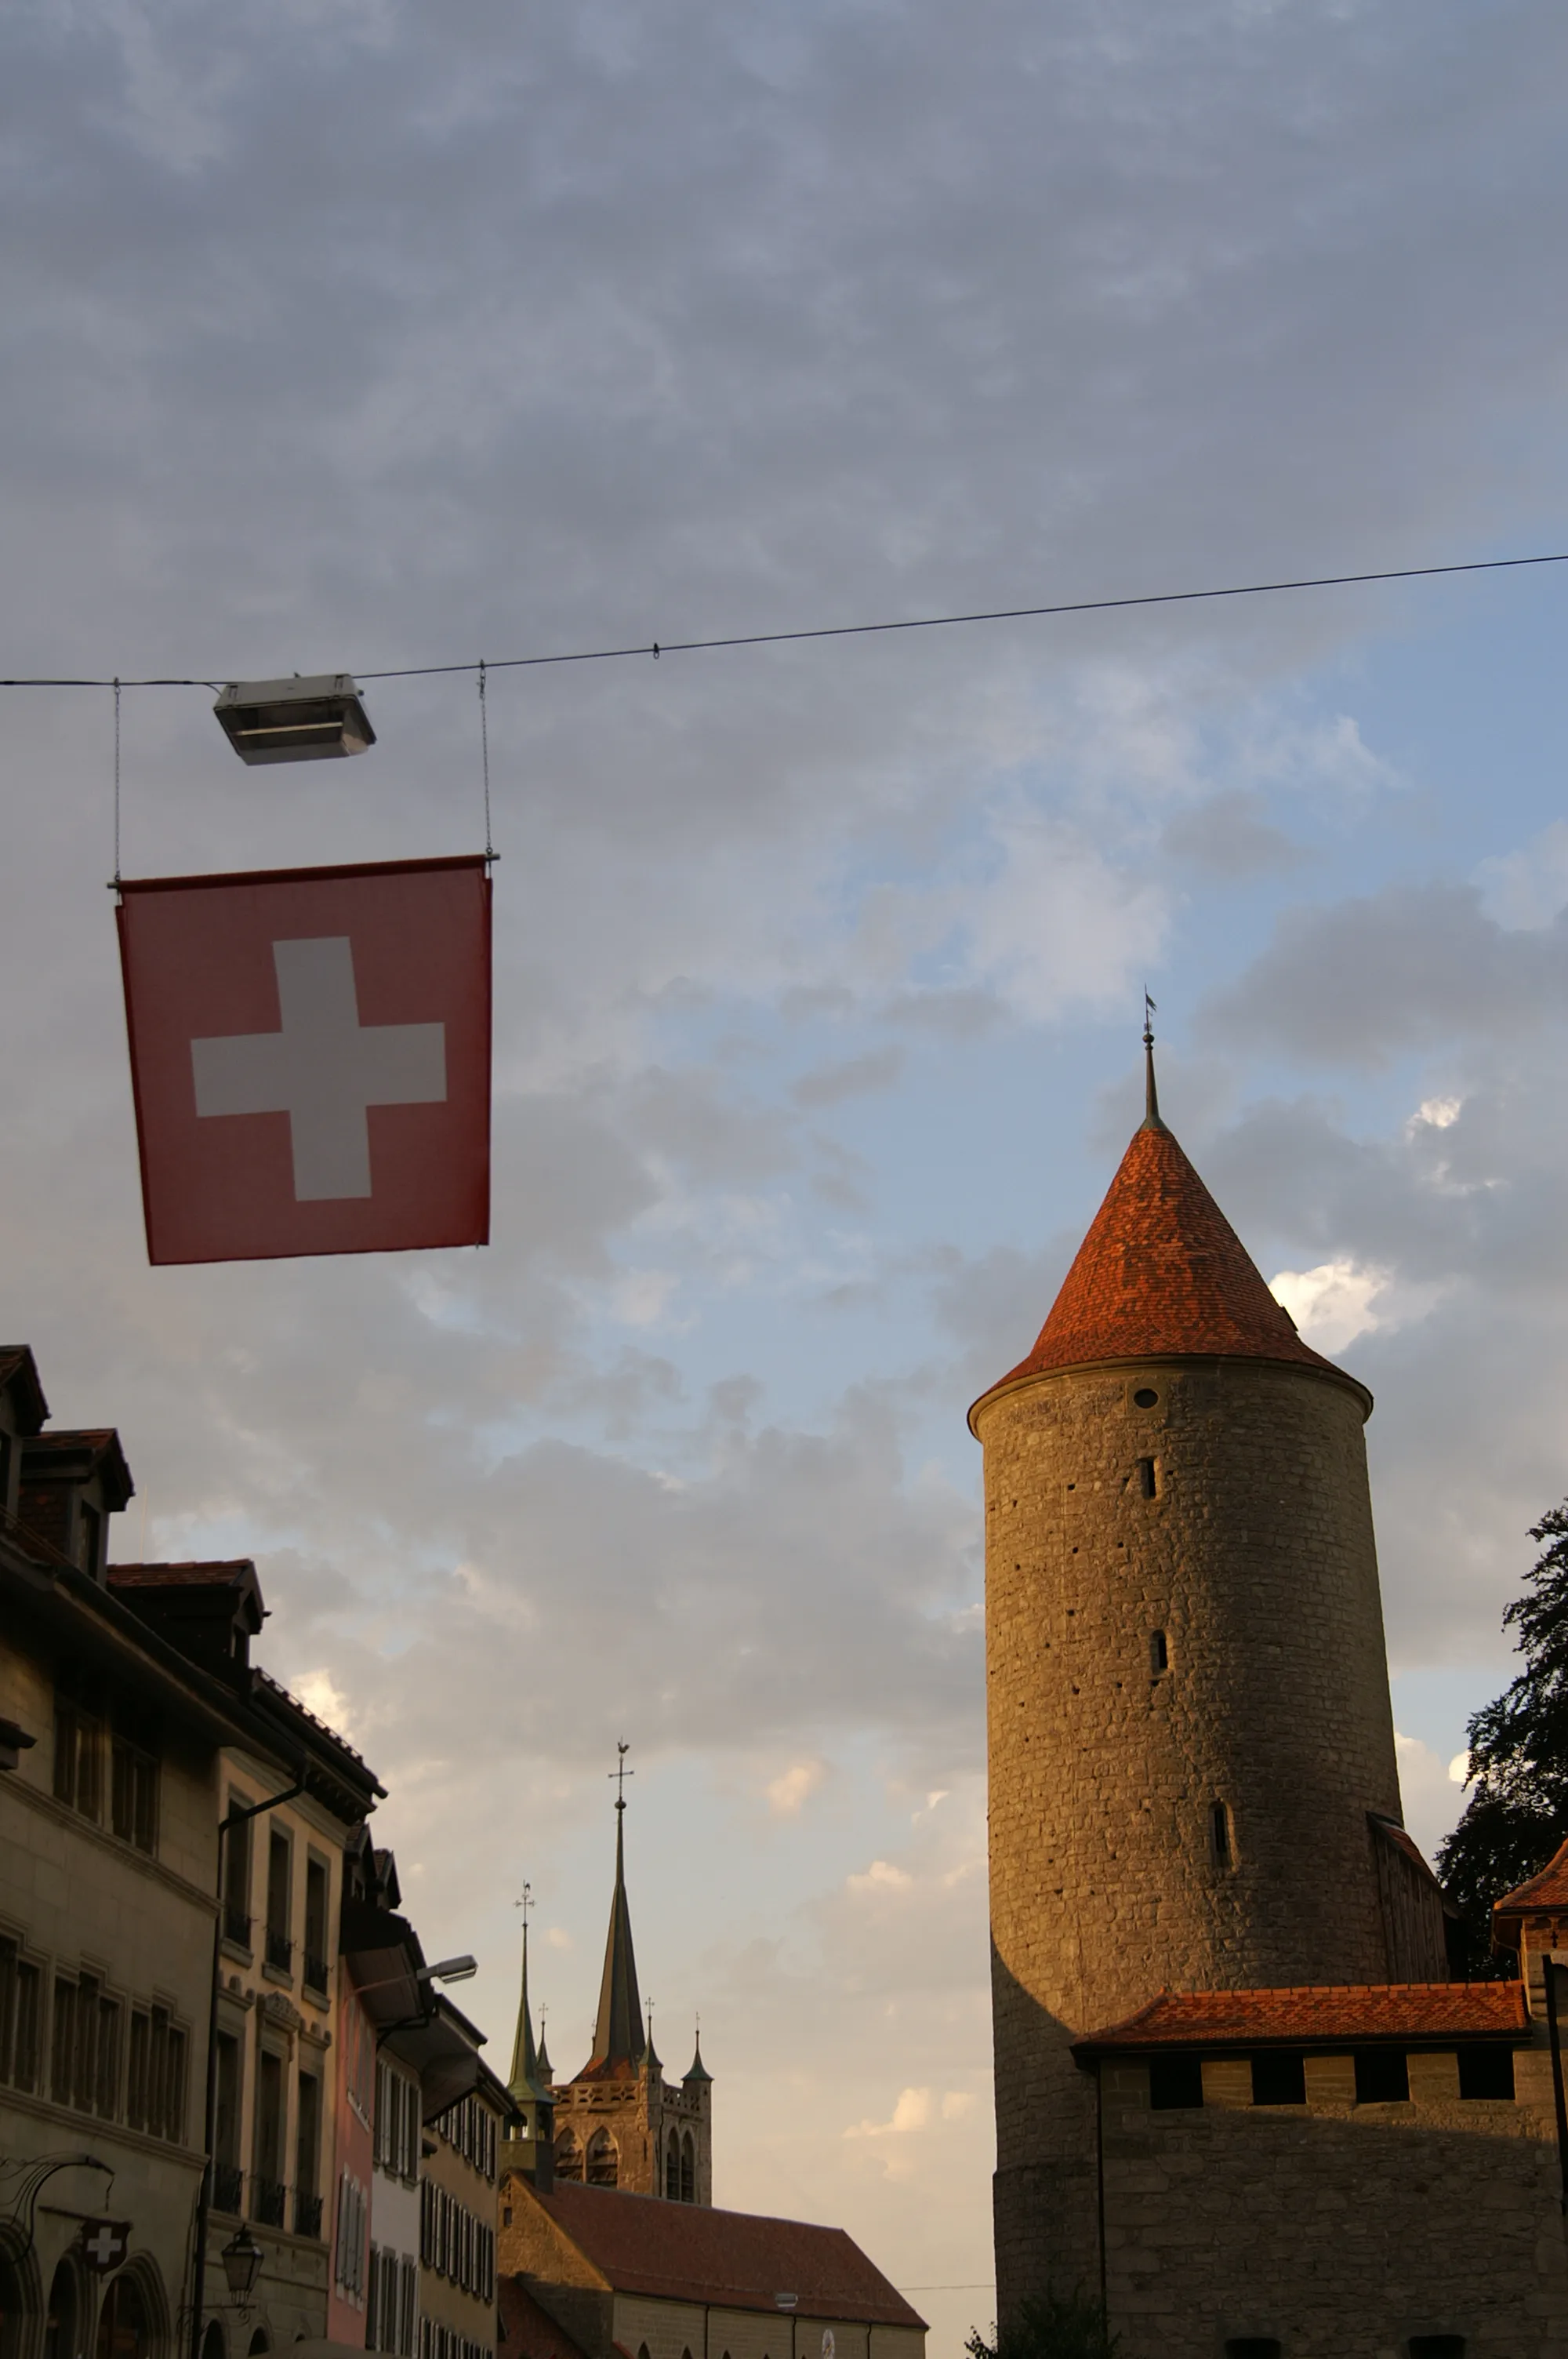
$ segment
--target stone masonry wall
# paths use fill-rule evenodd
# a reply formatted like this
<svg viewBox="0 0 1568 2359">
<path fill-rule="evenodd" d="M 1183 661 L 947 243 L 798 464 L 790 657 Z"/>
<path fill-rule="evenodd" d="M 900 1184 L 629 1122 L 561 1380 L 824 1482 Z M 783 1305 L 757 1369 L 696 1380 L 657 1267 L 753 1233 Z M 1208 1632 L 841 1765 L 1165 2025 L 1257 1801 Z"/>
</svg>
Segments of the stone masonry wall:
<svg viewBox="0 0 1568 2359">
<path fill-rule="evenodd" d="M 1146 2065 L 1105 2064 L 1103 2141 L 1108 2308 L 1123 2359 L 1217 2359 L 1229 2337 L 1275 2337 L 1290 2359 L 1403 2359 L 1412 2334 L 1461 2334 L 1473 2359 L 1561 2359 L 1568 2350 L 1568 2277 L 1548 2058 L 1540 2049 L 1516 2060 L 1517 2103 L 1462 2101 L 1453 2053 L 1410 2056 L 1411 2103 L 1356 2105 L 1352 2057 L 1308 2057 L 1306 2106 L 1253 2107 L 1246 2059 L 1206 2060 L 1202 2109 L 1151 2112 Z"/>
<path fill-rule="evenodd" d="M 1052 1374 L 994 1397 L 976 1413 L 985 1453 L 991 1911 L 997 2110 L 999 2301 L 1002 2310 L 1049 2275 L 1070 2281 L 1098 2266 L 1093 2104 L 1067 2050 L 1071 2038 L 1122 2018 L 1162 1990 L 1378 1982 L 1390 1975 L 1368 1810 L 1400 1815 L 1399 1795 L 1359 1393 L 1306 1369 L 1208 1359 Z M 1229 1860 L 1215 1857 L 1211 1813 L 1225 1804 Z M 1164 1634 L 1166 1669 L 1150 1653 L 1154 1632 Z"/>
</svg>

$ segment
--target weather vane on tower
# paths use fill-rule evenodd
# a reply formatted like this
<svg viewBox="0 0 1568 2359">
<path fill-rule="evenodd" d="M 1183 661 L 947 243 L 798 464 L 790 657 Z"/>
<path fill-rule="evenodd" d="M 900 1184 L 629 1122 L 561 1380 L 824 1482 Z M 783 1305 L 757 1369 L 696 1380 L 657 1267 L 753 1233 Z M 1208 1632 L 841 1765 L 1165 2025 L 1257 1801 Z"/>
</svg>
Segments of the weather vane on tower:
<svg viewBox="0 0 1568 2359">
<path fill-rule="evenodd" d="M 629 1750 L 628 1743 L 618 1740 L 617 1746 L 619 1757 L 617 1769 L 606 1775 L 619 1786 L 615 1808 L 619 1813 L 626 1807 L 623 1791 L 624 1778 L 628 1776 L 634 1776 L 636 1771 L 627 1769 L 625 1766 L 625 1756 Z"/>
</svg>

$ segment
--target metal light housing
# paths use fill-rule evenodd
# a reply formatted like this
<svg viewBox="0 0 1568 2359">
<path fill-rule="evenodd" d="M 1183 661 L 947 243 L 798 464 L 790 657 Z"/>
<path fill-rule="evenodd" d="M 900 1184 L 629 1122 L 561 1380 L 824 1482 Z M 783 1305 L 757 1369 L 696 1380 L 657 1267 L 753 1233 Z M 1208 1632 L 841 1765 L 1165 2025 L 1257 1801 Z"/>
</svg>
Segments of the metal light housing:
<svg viewBox="0 0 1568 2359">
<path fill-rule="evenodd" d="M 339 674 L 230 683 L 221 690 L 214 707 L 215 716 L 242 760 L 252 766 L 332 758 L 362 753 L 377 741 L 351 675 Z"/>
<path fill-rule="evenodd" d="M 230 2294 L 240 2303 L 248 2300 L 266 2256 L 247 2227 L 242 2224 L 229 2243 L 222 2247 L 220 2256 Z"/>
</svg>

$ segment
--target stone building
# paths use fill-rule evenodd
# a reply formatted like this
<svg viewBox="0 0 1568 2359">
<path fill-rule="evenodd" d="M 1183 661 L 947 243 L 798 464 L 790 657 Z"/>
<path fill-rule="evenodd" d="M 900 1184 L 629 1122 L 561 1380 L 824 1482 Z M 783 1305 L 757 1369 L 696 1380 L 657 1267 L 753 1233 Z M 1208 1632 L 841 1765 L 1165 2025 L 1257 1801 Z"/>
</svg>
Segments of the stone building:
<svg viewBox="0 0 1568 2359">
<path fill-rule="evenodd" d="M 692 2064 L 678 2083 L 667 2082 L 643 2018 L 624 1875 L 624 1798 L 617 1794 L 615 1875 L 592 2053 L 572 2081 L 547 2086 L 554 2112 L 553 2178 L 661 2196 L 704 2206 L 712 2202 L 712 2082 L 696 2042 Z M 524 1979 L 517 2033 L 527 2082 L 526 2053 L 533 2047 L 527 2004 L 524 1956 Z M 514 2093 L 525 2117 L 537 2118 L 514 2057 Z"/>
<path fill-rule="evenodd" d="M 338 1934 L 345 1846 L 384 1791 L 358 1753 L 250 1660 L 265 1613 L 254 1564 L 239 1560 L 180 1564 L 114 1564 L 105 1574 L 110 1592 L 187 1659 L 194 1677 L 243 1706 L 252 1734 L 223 1748 L 212 1808 L 223 1821 L 217 1951 L 213 2027 L 213 2164 L 206 2213 L 201 2359 L 233 2359 L 327 2332 L 338 2015 Z M 243 2314 L 232 2299 L 221 2254 L 243 2223 L 262 2249 L 262 2266 Z"/>
<path fill-rule="evenodd" d="M 558 2182 L 547 2194 L 511 2173 L 503 2184 L 501 2307 L 509 2359 L 924 2359 L 925 2323 L 843 2230 L 705 2207 L 676 2207 L 665 2200 Z"/>
<path fill-rule="evenodd" d="M 998 2299 L 1004 2318 L 1028 2292 L 1076 2283 L 1103 2295 L 1129 2359 L 1442 2359 L 1568 2352 L 1568 2281 L 1556 2191 L 1549 2059 L 1522 1991 L 1449 1984 L 1442 1893 L 1401 1825 L 1363 1429 L 1372 1400 L 1363 1386 L 1303 1343 L 1159 1114 L 1150 1045 L 1146 1114 L 1032 1350 L 969 1413 L 984 1451 Z"/>
<path fill-rule="evenodd" d="M 192 2238 L 203 2199 L 206 2076 L 216 1966 L 223 1972 L 214 2056 L 219 2134 L 200 2318 L 203 2359 L 322 2334 L 326 2300 L 319 2193 L 331 2143 L 320 2088 L 331 2032 L 332 1919 L 313 1906 L 312 1863 L 330 1875 L 346 1828 L 378 1790 L 362 1763 L 247 1659 L 261 1609 L 251 1567 L 125 1568 L 108 1563 L 107 1522 L 131 1497 L 130 1475 L 113 1431 L 44 1432 L 47 1410 L 30 1352 L 0 1351 L 0 1758 L 13 1765 L 0 1782 L 0 2325 L 6 2359 L 172 2359 L 192 2342 Z M 221 1895 L 219 1819 L 232 1801 L 282 1795 L 296 1799 L 274 1815 L 283 1846 L 267 1844 L 268 1816 L 254 1819 L 258 1850 L 241 1886 L 232 1833 Z M 242 2318 L 217 2257 L 244 2214 L 263 2251 L 262 2277 Z"/>
</svg>

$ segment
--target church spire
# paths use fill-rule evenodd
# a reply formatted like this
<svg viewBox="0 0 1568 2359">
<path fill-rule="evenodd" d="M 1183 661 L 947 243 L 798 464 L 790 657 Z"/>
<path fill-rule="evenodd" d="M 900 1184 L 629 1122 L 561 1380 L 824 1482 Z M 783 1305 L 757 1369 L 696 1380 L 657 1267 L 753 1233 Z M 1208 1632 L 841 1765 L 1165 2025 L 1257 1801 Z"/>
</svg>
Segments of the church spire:
<svg viewBox="0 0 1568 2359">
<path fill-rule="evenodd" d="M 592 2054 L 587 2071 L 593 2074 L 619 2065 L 637 2065 L 642 2060 L 646 2044 L 625 1886 L 623 1851 L 624 1777 L 634 1773 L 625 1767 L 626 1743 L 618 1744 L 618 1769 L 611 1774 L 617 1783 L 615 1879 Z"/>
<path fill-rule="evenodd" d="M 510 2093 L 520 2102 L 546 2100 L 548 2093 L 542 2076 L 539 2052 L 535 2050 L 531 2017 L 528 1983 L 528 1913 L 531 1903 L 531 1887 L 524 1882 L 522 1899 L 516 1904 L 523 1911 L 521 1991 L 509 2087 Z"/>
</svg>

